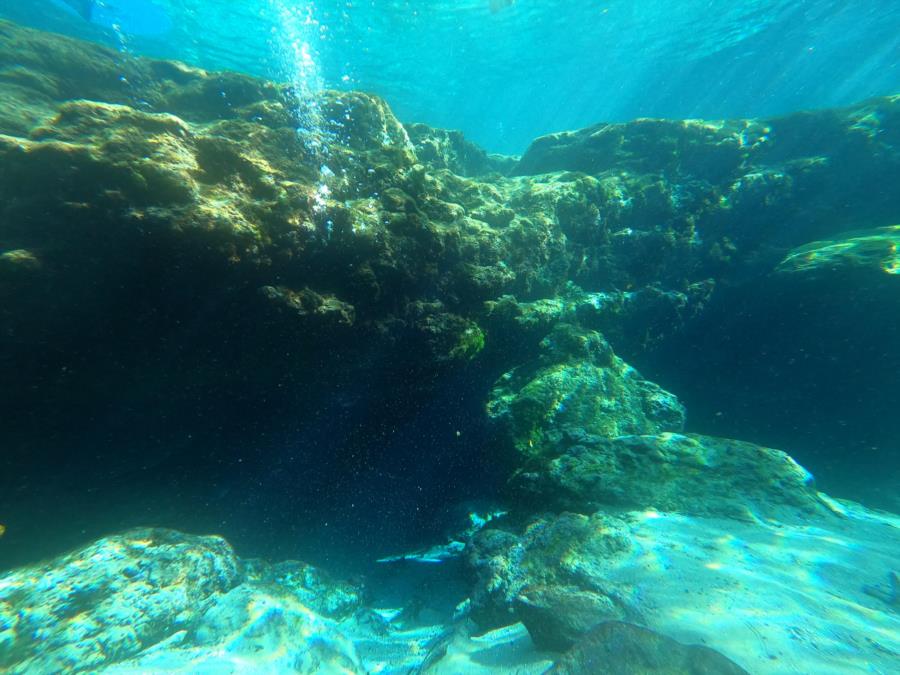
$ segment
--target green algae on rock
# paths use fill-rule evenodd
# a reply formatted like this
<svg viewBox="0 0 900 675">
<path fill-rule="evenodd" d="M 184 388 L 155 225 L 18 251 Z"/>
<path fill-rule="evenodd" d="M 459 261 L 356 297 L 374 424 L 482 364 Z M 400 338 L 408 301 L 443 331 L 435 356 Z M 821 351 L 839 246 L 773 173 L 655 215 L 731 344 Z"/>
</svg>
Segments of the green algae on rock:
<svg viewBox="0 0 900 675">
<path fill-rule="evenodd" d="M 517 161 L 517 157 L 489 154 L 463 136 L 461 132 L 450 130 L 436 129 L 421 123 L 405 124 L 407 132 L 414 147 L 419 160 L 434 169 L 446 169 L 460 176 L 475 177 L 493 173 L 506 174 Z"/>
<path fill-rule="evenodd" d="M 563 434 L 552 455 L 541 457 L 526 464 L 513 478 L 512 485 L 517 490 L 542 504 L 558 509 L 589 513 L 600 508 L 642 508 L 696 515 L 719 516 L 751 521 L 759 518 L 794 521 L 813 514 L 827 514 L 831 510 L 815 488 L 811 475 L 784 452 L 743 442 L 690 434 L 626 435 L 610 438 L 581 433 Z"/>
<path fill-rule="evenodd" d="M 13 335 L 9 362 L 31 364 L 27 344 L 74 345 L 87 370 L 129 359 L 123 340 L 101 329 L 111 310 L 100 298 L 144 299 L 118 302 L 122 325 L 158 325 L 148 343 L 185 341 L 179 327 L 207 307 L 217 307 L 218 327 L 189 334 L 199 351 L 213 353 L 227 340 L 249 344 L 249 331 L 303 339 L 302 358 L 265 368 L 262 347 L 234 362 L 233 385 L 241 390 L 274 368 L 302 381 L 311 361 L 345 369 L 321 354 L 337 339 L 358 352 L 348 361 L 363 369 L 371 353 L 386 354 L 408 372 L 442 371 L 488 351 L 504 371 L 516 366 L 503 346 L 542 339 L 558 320 L 600 330 L 619 352 L 631 359 L 701 311 L 708 298 L 737 274 L 760 274 L 813 233 L 829 235 L 848 224 L 843 207 L 826 217 L 835 202 L 866 205 L 854 218 L 878 224 L 895 205 L 892 191 L 876 190 L 870 176 L 847 176 L 844 158 L 868 152 L 881 183 L 900 173 L 895 153 L 899 99 L 888 97 L 839 111 L 822 111 L 768 121 L 672 122 L 644 120 L 575 132 L 536 142 L 510 178 L 455 133 L 400 123 L 380 98 L 355 92 L 323 92 L 316 101 L 322 128 L 305 129 L 300 120 L 308 105 L 283 86 L 233 73 L 213 73 L 175 63 L 140 58 L 3 22 L 0 50 L 9 57 L 0 78 L 0 178 L 3 288 L 2 335 Z M 511 304 L 547 308 L 536 331 L 498 310 Z M 10 400 L 27 400 L 28 384 L 11 375 Z M 7 252 L 28 251 L 35 264 Z M 141 261 L 146 274 L 135 275 L 133 261 Z M 47 378 L 40 363 L 25 368 Z M 827 144 L 811 131 L 826 129 Z"/>
<path fill-rule="evenodd" d="M 616 356 L 601 334 L 560 323 L 542 342 L 543 353 L 538 360 L 503 375 L 495 385 L 487 408 L 489 416 L 496 424 L 505 438 L 523 458 L 552 454 L 564 433 L 583 433 L 610 438 L 624 435 L 679 431 L 683 427 L 685 410 L 674 396 L 641 377 L 639 373 Z"/>
<path fill-rule="evenodd" d="M 205 419 L 223 419 L 206 393 L 266 408 L 283 388 L 292 427 L 313 424 L 335 382 L 370 382 L 382 367 L 392 375 L 373 385 L 374 398 L 443 385 L 450 373 L 482 371 L 494 384 L 486 412 L 505 448 L 491 445 L 487 463 L 509 468 L 521 531 L 487 529 L 475 536 L 467 552 L 478 579 L 473 614 L 499 625 L 522 619 L 537 644 L 566 649 L 604 620 L 640 621 L 683 642 L 720 641 L 704 618 L 718 617 L 725 652 L 757 668 L 769 658 L 742 618 L 776 610 L 764 603 L 785 593 L 792 612 L 828 637 L 843 622 L 874 664 L 896 655 L 895 641 L 866 642 L 853 612 L 873 611 L 848 570 L 859 570 L 870 589 L 889 573 L 891 525 L 849 509 L 860 539 L 831 510 L 806 473 L 784 453 L 748 443 L 682 433 L 686 411 L 679 401 L 626 363 L 701 314 L 711 296 L 742 281 L 753 295 L 772 282 L 790 290 L 824 275 L 852 294 L 843 272 L 872 270 L 882 282 L 897 278 L 896 225 L 898 193 L 882 187 L 900 182 L 900 96 L 775 119 L 721 122 L 645 120 L 600 126 L 537 140 L 509 175 L 510 160 L 487 155 L 456 132 L 400 123 L 383 100 L 357 92 L 323 92 L 313 101 L 298 100 L 287 87 L 233 73 L 212 73 L 176 63 L 143 59 L 0 22 L 0 330 L 4 410 L 38 410 L 41 427 L 76 401 L 95 412 L 122 381 L 140 380 L 138 397 L 123 407 L 166 413 L 195 405 Z M 0 577 L 0 665 L 14 672 L 66 670 L 78 663 L 95 672 L 230 667 L 245 658 L 273 656 L 275 669 L 362 671 L 352 644 L 327 620 L 348 618 L 361 607 L 363 591 L 300 563 L 240 563 L 224 541 L 150 530 L 111 537 L 68 557 Z M 855 665 L 837 639 L 823 649 L 775 619 L 760 629 L 801 663 Z M 102 465 L 144 466 L 157 459 L 111 445 Z M 322 454 L 319 472 L 345 471 L 345 458 Z M 322 113 L 317 129 L 301 124 L 309 105 Z M 891 617 L 879 615 L 881 635 L 897 634 Z"/>
</svg>

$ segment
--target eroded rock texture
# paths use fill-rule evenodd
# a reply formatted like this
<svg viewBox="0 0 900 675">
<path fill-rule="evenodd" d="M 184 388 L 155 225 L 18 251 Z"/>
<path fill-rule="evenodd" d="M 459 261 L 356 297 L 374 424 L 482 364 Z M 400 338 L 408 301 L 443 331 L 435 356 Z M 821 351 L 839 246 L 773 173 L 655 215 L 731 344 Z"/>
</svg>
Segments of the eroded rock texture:
<svg viewBox="0 0 900 675">
<path fill-rule="evenodd" d="M 60 672 L 232 672 L 265 655 L 256 667 L 272 672 L 316 673 L 325 672 L 363 672 L 351 642 L 299 600 L 287 579 L 251 579 L 227 542 L 219 537 L 199 537 L 157 528 L 131 531 L 103 539 L 60 558 L 0 576 L 0 667 L 8 673 Z M 298 594 L 310 604 L 334 610 L 332 599 L 343 589 L 320 582 Z M 321 577 L 321 573 L 302 565 L 307 579 Z"/>
</svg>

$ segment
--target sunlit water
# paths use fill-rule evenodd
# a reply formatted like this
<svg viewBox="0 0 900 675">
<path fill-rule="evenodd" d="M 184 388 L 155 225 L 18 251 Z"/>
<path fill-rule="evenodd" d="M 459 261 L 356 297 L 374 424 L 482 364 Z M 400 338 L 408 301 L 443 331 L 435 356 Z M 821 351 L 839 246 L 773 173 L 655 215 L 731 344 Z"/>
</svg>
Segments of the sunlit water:
<svg viewBox="0 0 900 675">
<path fill-rule="evenodd" d="M 293 82 L 307 60 L 316 64 L 315 79 L 328 88 L 355 88 L 383 95 L 402 119 L 462 130 L 491 151 L 518 153 L 538 134 L 584 126 L 601 120 L 616 121 L 640 117 L 745 117 L 781 113 L 798 109 L 840 105 L 897 89 L 900 84 L 900 6 L 889 0 L 759 0 L 736 2 L 637 0 L 521 0 L 493 4 L 488 0 L 413 1 L 379 0 L 292 2 L 277 0 L 103 0 L 90 26 L 61 7 L 61 0 L 1 0 L 0 13 L 37 25 L 98 39 L 142 53 L 180 59 L 207 68 L 227 68 Z M 286 60 L 296 69 L 285 73 Z"/>
</svg>

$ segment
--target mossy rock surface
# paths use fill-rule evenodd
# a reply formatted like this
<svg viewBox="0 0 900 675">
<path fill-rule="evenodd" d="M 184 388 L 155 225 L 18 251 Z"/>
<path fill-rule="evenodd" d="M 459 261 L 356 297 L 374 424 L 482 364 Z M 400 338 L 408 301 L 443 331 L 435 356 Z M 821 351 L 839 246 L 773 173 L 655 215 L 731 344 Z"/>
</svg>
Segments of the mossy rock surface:
<svg viewBox="0 0 900 675">
<path fill-rule="evenodd" d="M 582 433 L 609 438 L 630 434 L 654 433 L 667 430 L 678 431 L 683 427 L 685 410 L 673 395 L 641 377 L 637 371 L 615 355 L 606 340 L 598 333 L 581 329 L 569 324 L 559 324 L 542 342 L 543 353 L 538 359 L 503 375 L 494 386 L 487 407 L 488 415 L 495 423 L 502 437 L 524 458 L 552 455 L 559 440 L 566 433 Z"/>
<path fill-rule="evenodd" d="M 812 475 L 784 452 L 743 442 L 698 435 L 670 433 L 607 438 L 575 433 L 567 434 L 555 448 L 556 456 L 528 463 L 513 479 L 513 486 L 536 503 L 556 509 L 590 513 L 597 509 L 645 509 L 705 516 L 717 516 L 749 521 L 764 518 L 799 522 L 812 515 L 827 515 L 831 511 L 816 489 Z"/>
</svg>

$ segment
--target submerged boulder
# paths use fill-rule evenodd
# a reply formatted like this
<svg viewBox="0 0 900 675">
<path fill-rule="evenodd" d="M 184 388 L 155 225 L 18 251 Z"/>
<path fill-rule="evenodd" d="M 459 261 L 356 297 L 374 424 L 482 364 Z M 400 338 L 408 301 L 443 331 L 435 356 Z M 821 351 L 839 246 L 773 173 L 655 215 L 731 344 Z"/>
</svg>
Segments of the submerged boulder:
<svg viewBox="0 0 900 675">
<path fill-rule="evenodd" d="M 747 124 L 742 121 L 717 123 L 698 120 L 672 120 L 640 119 L 626 124 L 600 124 L 583 129 L 546 135 L 535 140 L 512 171 L 516 174 L 531 174 L 565 170 L 597 174 L 611 169 L 647 173 L 682 174 L 706 178 L 734 176 L 740 167 L 748 146 L 762 141 L 768 130 L 763 123 Z"/>
<path fill-rule="evenodd" d="M 611 512 L 585 518 L 603 530 L 625 530 L 615 514 L 630 509 L 745 520 L 821 514 L 823 506 L 806 473 L 778 450 L 682 433 L 686 411 L 677 399 L 624 362 L 701 312 L 709 297 L 741 277 L 755 295 L 780 259 L 779 284 L 865 267 L 891 283 L 897 278 L 895 229 L 840 236 L 857 221 L 873 227 L 896 220 L 899 193 L 882 187 L 899 182 L 900 97 L 887 97 L 842 110 L 727 122 L 641 120 L 562 134 L 537 141 L 508 177 L 502 160 L 487 156 L 455 133 L 400 123 L 382 99 L 358 92 L 327 92 L 301 101 L 287 87 L 234 73 L 213 73 L 171 62 L 149 60 L 0 22 L 0 346 L 4 447 L 11 447 L 9 476 L 44 477 L 48 466 L 86 471 L 81 448 L 98 457 L 95 482 L 105 488 L 112 474 L 159 464 L 167 452 L 201 453 L 184 439 L 204 436 L 222 467 L 249 455 L 233 430 L 258 440 L 258 429 L 325 429 L 304 439 L 321 486 L 347 485 L 352 469 L 383 460 L 370 446 L 416 416 L 426 429 L 447 410 L 423 405 L 425 388 L 443 389 L 451 373 L 480 371 L 494 385 L 486 411 L 516 471 L 510 483 L 529 511 Z M 598 618 L 629 619 L 634 609 L 627 593 L 550 572 L 495 606 L 520 612 L 536 635 L 566 645 Z M 540 526 L 547 552 L 511 533 L 487 534 L 501 550 L 511 537 L 542 568 L 553 569 L 556 542 L 588 529 L 580 515 Z M 295 599 L 336 617 L 355 606 L 351 589 L 316 606 L 305 582 L 267 604 L 291 615 Z M 0 656 L 26 664 L 38 647 L 8 627 L 24 618 L 12 612 L 3 622 Z M 387 471 L 375 471 L 383 482 L 371 491 L 393 495 L 404 486 Z M 146 644 L 142 635 L 120 638 L 130 659 Z M 1 508 L 20 498 L 3 477 Z M 416 446 L 408 455 L 428 468 L 433 457 Z M 227 574 L 214 593 L 226 593 L 238 582 Z M 60 631 L 74 630 L 67 614 L 56 622 Z M 842 276 L 836 284 L 854 293 L 858 288 Z M 515 556 L 500 551 L 504 566 L 515 567 Z M 89 419 L 96 436 L 79 437 Z M 190 624 L 198 613 L 175 614 Z M 410 487 L 418 505 L 423 486 Z M 370 395 L 355 398 L 359 382 Z"/>
<path fill-rule="evenodd" d="M 293 560 L 272 563 L 262 560 L 244 560 L 244 571 L 248 581 L 264 585 L 275 585 L 289 592 L 300 602 L 313 611 L 330 619 L 341 620 L 352 614 L 361 607 L 365 596 L 365 589 L 362 585 L 343 580 L 334 579 L 324 571 L 307 563 Z"/>
<path fill-rule="evenodd" d="M 791 520 L 830 510 L 815 488 L 813 476 L 784 452 L 744 442 L 691 434 L 624 435 L 610 439 L 582 433 L 565 435 L 557 446 L 558 455 L 531 460 L 513 479 L 514 487 L 551 508 L 588 513 L 600 508 L 641 508 L 698 515 L 712 515 L 748 520 L 763 518 Z"/>
<path fill-rule="evenodd" d="M 222 672 L 251 666 L 255 672 L 332 673 L 363 673 L 352 643 L 309 607 L 315 607 L 332 616 L 345 616 L 359 604 L 358 590 L 332 582 L 314 568 L 300 563 L 283 563 L 273 566 L 258 563 L 245 567 L 224 539 L 214 536 L 195 536 L 158 528 L 134 530 L 102 539 L 75 552 L 41 564 L 12 571 L 0 577 L 0 668 L 6 673 L 61 672 L 121 673 L 132 672 Z"/>
<path fill-rule="evenodd" d="M 190 629 L 219 597 L 241 583 L 240 564 L 229 544 L 221 537 L 199 537 L 162 529 L 142 529 L 104 538 L 91 545 L 46 563 L 12 571 L 0 577 L 0 668 L 9 673 L 98 671 L 104 666 L 131 657 L 182 630 Z"/>
<path fill-rule="evenodd" d="M 420 161 L 427 164 L 434 169 L 447 169 L 460 176 L 475 177 L 493 173 L 506 174 L 516 163 L 516 157 L 488 153 L 480 147 L 465 138 L 460 131 L 437 129 L 421 123 L 404 125 Z"/>
<path fill-rule="evenodd" d="M 634 551 L 627 520 L 600 514 L 591 517 L 574 514 L 563 514 L 555 517 L 540 518 L 528 524 L 520 536 L 498 530 L 488 529 L 476 534 L 467 550 L 468 560 L 478 579 L 473 600 L 474 617 L 489 624 L 522 620 L 538 648 L 563 651 L 570 647 L 585 633 L 602 620 L 640 620 L 638 604 L 629 586 L 605 583 L 602 571 Z M 599 572 L 586 575 L 583 565 L 590 565 Z"/>
<path fill-rule="evenodd" d="M 191 631 L 184 631 L 128 660 L 96 672 L 113 674 L 118 673 L 150 672 L 155 673 L 212 672 L 293 673 L 299 675 L 362 675 L 365 671 L 350 640 L 287 592 L 276 586 L 245 583 L 235 588 L 220 598 L 200 618 Z"/>
</svg>

